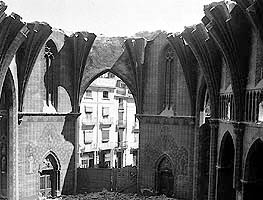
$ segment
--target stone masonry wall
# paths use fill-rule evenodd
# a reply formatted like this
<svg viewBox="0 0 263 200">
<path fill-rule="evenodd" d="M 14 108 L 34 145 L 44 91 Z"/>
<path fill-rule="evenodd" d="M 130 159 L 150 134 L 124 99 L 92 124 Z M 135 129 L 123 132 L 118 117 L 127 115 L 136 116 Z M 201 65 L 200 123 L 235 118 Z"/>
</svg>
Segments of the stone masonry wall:
<svg viewBox="0 0 263 200">
<path fill-rule="evenodd" d="M 140 153 L 139 157 L 140 161 L 139 172 L 139 178 L 140 190 L 145 188 L 156 191 L 156 178 L 157 162 L 160 157 L 165 154 L 171 158 L 173 167 L 174 179 L 174 194 L 176 198 L 183 199 L 192 199 L 192 186 L 193 164 L 194 127 L 193 118 L 174 118 L 156 117 L 152 116 L 146 117 L 141 116 L 140 125 Z"/>
<path fill-rule="evenodd" d="M 19 126 L 19 157 L 18 165 L 19 171 L 19 199 L 35 199 L 38 194 L 39 190 L 40 178 L 39 180 L 40 175 L 38 171 L 41 163 L 45 157 L 49 152 L 53 152 L 57 157 L 59 161 L 60 167 L 60 190 L 62 190 L 64 183 L 65 175 L 66 175 L 71 156 L 72 156 L 74 146 L 73 146 L 72 142 L 66 140 L 64 136 L 62 135 L 65 123 L 65 116 L 23 116 L 23 122 Z M 74 135 L 74 130 L 72 130 L 72 134 Z"/>
</svg>

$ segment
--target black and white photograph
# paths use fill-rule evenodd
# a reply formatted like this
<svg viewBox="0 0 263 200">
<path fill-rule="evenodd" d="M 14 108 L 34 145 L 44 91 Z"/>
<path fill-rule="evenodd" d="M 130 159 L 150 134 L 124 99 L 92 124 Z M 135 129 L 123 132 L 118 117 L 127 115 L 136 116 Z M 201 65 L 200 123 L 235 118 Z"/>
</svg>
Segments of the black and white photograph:
<svg viewBox="0 0 263 200">
<path fill-rule="evenodd" d="M 0 0 L 0 200 L 263 200 L 263 135 L 263 0 Z"/>
</svg>

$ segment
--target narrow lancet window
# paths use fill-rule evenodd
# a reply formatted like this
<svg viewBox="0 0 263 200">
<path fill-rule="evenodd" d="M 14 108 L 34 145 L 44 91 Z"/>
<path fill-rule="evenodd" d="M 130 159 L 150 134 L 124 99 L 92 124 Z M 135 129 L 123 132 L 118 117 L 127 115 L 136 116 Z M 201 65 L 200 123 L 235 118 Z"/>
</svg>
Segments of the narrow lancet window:
<svg viewBox="0 0 263 200">
<path fill-rule="evenodd" d="M 56 76 L 54 68 L 52 65 L 52 63 L 54 59 L 57 52 L 57 50 L 54 43 L 50 40 L 46 43 L 45 50 L 45 54 L 44 54 L 46 69 L 45 68 L 46 72 L 45 78 L 46 80 L 46 104 L 47 108 L 46 111 L 51 112 L 56 112 L 57 106 L 57 101 L 58 97 L 56 83 L 55 84 L 56 79 L 55 76 Z"/>
<path fill-rule="evenodd" d="M 166 56 L 166 62 L 165 79 L 165 107 L 169 110 L 171 107 L 171 96 L 172 80 L 172 68 L 171 70 L 172 63 L 174 59 L 174 52 L 172 48 L 171 47 L 167 49 Z"/>
</svg>

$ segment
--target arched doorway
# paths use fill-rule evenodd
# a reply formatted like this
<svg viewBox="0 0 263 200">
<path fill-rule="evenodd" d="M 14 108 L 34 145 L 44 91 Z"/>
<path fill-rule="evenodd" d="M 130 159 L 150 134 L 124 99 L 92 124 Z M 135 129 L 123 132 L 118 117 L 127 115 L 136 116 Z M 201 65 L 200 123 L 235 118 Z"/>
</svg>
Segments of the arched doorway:
<svg viewBox="0 0 263 200">
<path fill-rule="evenodd" d="M 208 197 L 209 179 L 209 173 L 210 151 L 210 137 L 211 127 L 209 121 L 211 112 L 210 111 L 211 104 L 210 103 L 209 93 L 208 92 L 206 83 L 204 78 L 202 78 L 202 80 L 200 84 L 198 95 L 198 99 L 197 110 L 199 110 L 199 116 L 197 119 L 198 125 L 199 123 L 198 134 L 197 133 L 195 137 L 196 137 L 196 146 L 198 146 L 198 148 L 195 152 L 195 159 L 198 161 L 195 169 L 196 171 L 195 183 L 193 184 L 196 184 L 196 193 L 197 199 L 207 199 Z"/>
<path fill-rule="evenodd" d="M 173 195 L 174 189 L 174 176 L 172 164 L 170 160 L 167 156 L 165 156 L 161 158 L 157 166 L 156 183 L 157 194 L 163 194 L 169 197 L 170 197 Z"/>
<path fill-rule="evenodd" d="M 217 199 L 220 200 L 235 200 L 236 198 L 235 191 L 233 187 L 233 182 L 234 164 L 234 160 L 235 150 L 233 140 L 231 135 L 228 131 L 224 136 L 221 143 L 221 147 L 219 157 L 219 164 L 217 170 L 218 170 L 217 195 Z"/>
<path fill-rule="evenodd" d="M 247 156 L 246 163 L 245 171 L 245 175 L 243 183 L 243 187 L 244 193 L 243 200 L 247 200 L 254 199 L 252 200 L 262 199 L 263 179 L 263 161 L 262 157 L 263 153 L 263 142 L 259 139 L 254 142 L 254 143 L 251 147 Z"/>
<path fill-rule="evenodd" d="M 53 197 L 58 196 L 60 188 L 60 168 L 59 163 L 56 157 L 53 153 L 49 153 L 42 162 L 40 166 L 40 171 L 39 169 L 40 177 L 40 192 L 43 197 Z"/>
</svg>

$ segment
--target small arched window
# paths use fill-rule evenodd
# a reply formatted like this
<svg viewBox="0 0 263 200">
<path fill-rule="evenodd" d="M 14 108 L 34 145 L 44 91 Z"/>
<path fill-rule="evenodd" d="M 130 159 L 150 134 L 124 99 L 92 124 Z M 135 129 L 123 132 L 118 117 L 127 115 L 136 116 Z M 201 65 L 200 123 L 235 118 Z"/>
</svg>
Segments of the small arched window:
<svg viewBox="0 0 263 200">
<path fill-rule="evenodd" d="M 166 62 L 165 69 L 165 79 L 164 77 L 165 83 L 165 100 L 164 104 L 166 108 L 170 109 L 172 104 L 172 71 L 172 67 L 171 67 L 174 60 L 175 54 L 174 49 L 173 51 L 172 47 L 168 47 L 166 51 L 165 58 Z"/>
</svg>

